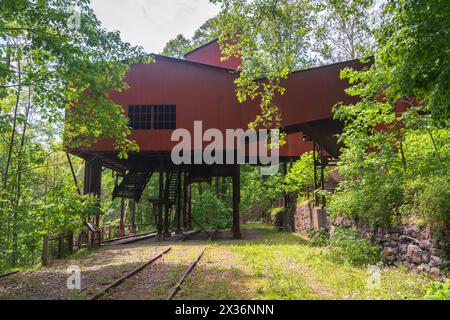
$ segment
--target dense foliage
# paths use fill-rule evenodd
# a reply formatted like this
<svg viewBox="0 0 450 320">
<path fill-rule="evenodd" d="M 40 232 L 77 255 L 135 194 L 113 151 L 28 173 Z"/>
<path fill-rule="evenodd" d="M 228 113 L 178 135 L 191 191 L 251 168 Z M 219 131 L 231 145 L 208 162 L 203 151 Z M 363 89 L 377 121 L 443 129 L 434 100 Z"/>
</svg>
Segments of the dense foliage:
<svg viewBox="0 0 450 320">
<path fill-rule="evenodd" d="M 344 70 L 341 75 L 355 85 L 346 92 L 361 99 L 357 104 L 336 107 L 335 117 L 345 122 L 346 126 L 339 139 L 344 143 L 339 169 L 344 180 L 340 184 L 340 191 L 333 196 L 329 208 L 333 214 L 342 214 L 357 219 L 361 218 L 375 224 L 388 224 L 410 220 L 412 216 L 419 222 L 448 230 L 450 218 L 450 169 L 449 91 L 450 75 L 448 31 L 443 20 L 449 21 L 450 7 L 447 1 L 418 1 L 390 1 L 385 10 L 389 17 L 382 25 L 377 35 L 380 48 L 376 53 L 374 65 L 362 71 Z"/>
<path fill-rule="evenodd" d="M 235 82 L 237 87 L 237 99 L 242 102 L 256 99 L 259 103 L 260 113 L 248 126 L 254 128 L 260 127 L 277 128 L 281 125 L 281 114 L 274 98 L 278 95 L 282 95 L 286 92 L 281 83 L 293 71 L 313 66 L 331 60 L 355 58 L 357 54 L 365 55 L 371 47 L 367 45 L 372 37 L 372 33 L 365 18 L 369 14 L 365 13 L 374 6 L 372 1 L 330 1 L 326 0 L 320 1 L 304 0 L 300 1 L 278 0 L 255 1 L 227 0 L 212 0 L 221 4 L 223 9 L 219 16 L 221 23 L 219 39 L 222 47 L 222 52 L 226 58 L 238 55 L 242 57 L 243 61 L 238 78 Z M 282 134 L 281 143 L 285 142 Z"/>
<path fill-rule="evenodd" d="M 194 35 L 191 39 L 187 39 L 184 35 L 180 34 L 175 38 L 168 41 L 165 46 L 161 54 L 164 55 L 177 58 L 183 58 L 184 55 L 190 51 L 205 44 L 210 41 L 218 37 L 219 34 L 220 22 L 218 17 L 214 17 L 209 19 L 201 26 L 195 31 Z"/>
<path fill-rule="evenodd" d="M 429 288 L 428 286 L 427 292 L 424 298 L 427 300 L 450 300 L 450 280 L 446 280 L 445 282 L 433 281 L 435 282 L 430 283 Z"/>
<path fill-rule="evenodd" d="M 80 229 L 87 216 L 98 213 L 92 199 L 80 196 L 75 185 L 61 141 L 64 133 L 65 148 L 82 148 L 90 145 L 102 137 L 112 138 L 121 156 L 126 156 L 126 152 L 137 149 L 136 145 L 126 138 L 130 132 L 122 107 L 112 102 L 108 92 L 125 90 L 127 86 L 123 79 L 130 65 L 138 61 L 149 62 L 141 48 L 122 42 L 118 32 L 109 32 L 103 29 L 86 0 L 48 0 L 40 1 L 18 0 L 0 0 L 0 167 L 2 174 L 0 194 L 0 269 L 34 264 L 38 256 L 43 234 L 57 234 L 67 231 Z M 79 177 L 82 171 L 80 159 L 73 159 L 74 175 Z"/>
<path fill-rule="evenodd" d="M 349 263 L 355 265 L 374 265 L 383 261 L 383 253 L 380 246 L 372 243 L 370 240 L 360 235 L 355 231 L 344 228 L 336 228 L 333 233 L 329 241 L 329 245 L 328 245 L 330 257 L 334 260 Z"/>
</svg>

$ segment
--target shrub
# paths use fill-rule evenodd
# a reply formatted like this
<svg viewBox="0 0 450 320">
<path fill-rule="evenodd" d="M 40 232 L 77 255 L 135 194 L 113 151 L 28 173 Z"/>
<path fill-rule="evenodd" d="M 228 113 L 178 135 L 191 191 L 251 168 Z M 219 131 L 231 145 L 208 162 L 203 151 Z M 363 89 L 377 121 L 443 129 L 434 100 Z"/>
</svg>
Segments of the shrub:
<svg viewBox="0 0 450 320">
<path fill-rule="evenodd" d="M 411 128 L 409 123 L 405 132 L 403 145 L 404 157 L 403 161 L 398 147 L 386 146 L 363 148 L 359 145 L 350 145 L 342 150 L 341 160 L 339 170 L 342 179 L 337 190 L 326 203 L 331 216 L 342 216 L 355 220 L 362 220 L 374 226 L 403 223 L 413 217 L 420 217 L 423 224 L 438 229 L 448 229 L 450 216 L 450 165 L 450 129 L 432 129 L 436 148 L 432 142 L 428 133 Z M 381 132 L 377 132 L 381 140 L 376 143 L 385 141 Z M 370 135 L 368 139 L 372 139 L 374 135 Z"/>
<path fill-rule="evenodd" d="M 312 228 L 308 228 L 306 231 L 308 237 L 311 241 L 311 245 L 319 247 L 326 246 L 329 244 L 329 233 L 327 229 L 323 228 L 318 229 Z"/>
<path fill-rule="evenodd" d="M 403 193 L 400 183 L 400 178 L 386 177 L 379 178 L 379 177 L 372 176 L 358 181 L 349 181 L 341 182 L 340 188 L 331 198 L 328 202 L 327 207 L 331 216 L 343 216 L 355 220 L 361 220 L 366 221 L 372 225 L 389 225 L 394 222 L 398 213 L 398 208 L 402 205 Z"/>
<path fill-rule="evenodd" d="M 282 227 L 283 223 L 283 218 L 282 218 L 284 211 L 285 213 L 285 208 L 283 207 L 276 207 L 278 208 L 273 208 L 270 212 L 270 216 L 272 223 L 279 227 Z"/>
<path fill-rule="evenodd" d="M 215 196 L 214 191 L 210 189 L 205 189 L 201 195 L 197 195 L 194 197 L 192 197 L 192 212 L 194 219 L 204 227 L 219 228 L 227 228 L 231 226 L 232 220 L 232 209 L 227 206 L 219 199 Z M 195 222 L 193 221 L 193 222 L 195 226 Z"/>
<path fill-rule="evenodd" d="M 334 260 L 349 263 L 353 265 L 363 265 L 376 264 L 383 260 L 383 253 L 381 247 L 374 244 L 354 231 L 349 229 L 336 227 L 330 239 L 329 250 L 330 257 Z"/>
<path fill-rule="evenodd" d="M 283 207 L 275 207 L 277 208 L 272 208 L 271 212 L 270 210 L 270 215 L 273 222 L 275 222 L 279 216 L 285 212 L 285 208 Z"/>
<path fill-rule="evenodd" d="M 427 287 L 427 292 L 424 298 L 428 300 L 450 300 L 450 279 L 448 279 L 444 282 L 440 282 L 436 281 L 430 283 L 428 289 Z"/>
<path fill-rule="evenodd" d="M 423 188 L 423 192 L 418 196 L 418 208 L 425 220 L 441 225 L 445 225 L 450 219 L 450 176 L 439 176 L 433 177 L 427 181 L 425 183 L 427 187 Z"/>
</svg>

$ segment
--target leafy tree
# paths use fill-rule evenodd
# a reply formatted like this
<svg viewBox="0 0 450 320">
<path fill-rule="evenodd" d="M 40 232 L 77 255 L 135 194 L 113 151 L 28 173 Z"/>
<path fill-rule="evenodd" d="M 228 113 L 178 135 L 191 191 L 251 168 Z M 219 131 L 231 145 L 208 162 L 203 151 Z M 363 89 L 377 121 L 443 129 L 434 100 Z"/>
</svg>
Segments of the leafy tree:
<svg viewBox="0 0 450 320">
<path fill-rule="evenodd" d="M 219 39 L 222 45 L 222 53 L 227 57 L 238 55 L 242 57 L 243 61 L 238 78 L 236 82 L 238 100 L 243 102 L 249 99 L 260 99 L 261 114 L 249 126 L 253 128 L 259 127 L 276 128 L 280 127 L 281 119 L 278 107 L 273 101 L 275 95 L 285 93 L 280 84 L 281 80 L 286 78 L 292 70 L 311 65 L 311 59 L 307 53 L 310 46 L 310 37 L 315 17 L 315 6 L 309 1 L 290 1 L 286 0 L 278 1 L 274 0 L 260 1 L 214 0 L 213 2 L 222 4 L 222 11 L 219 16 L 221 27 Z M 254 80 L 262 77 L 267 80 L 259 82 Z"/>
<path fill-rule="evenodd" d="M 415 108 L 424 108 L 431 113 L 433 120 L 444 126 L 448 126 L 450 117 L 449 99 L 450 93 L 448 89 L 450 82 L 450 54 L 449 50 L 450 36 L 448 21 L 450 16 L 450 5 L 448 1 L 438 0 L 431 2 L 423 0 L 399 0 L 387 2 L 385 13 L 389 18 L 379 32 L 380 49 L 377 54 L 377 61 L 379 61 L 379 69 L 386 68 L 386 83 L 390 86 L 386 93 L 389 98 L 398 100 L 405 97 L 415 97 Z"/>
<path fill-rule="evenodd" d="M 118 32 L 109 32 L 103 29 L 86 0 L 73 1 L 59 0 L 32 1 L 28 0 L 0 0 L 1 13 L 0 22 L 0 167 L 2 171 L 2 181 L 0 191 L 0 268 L 29 265 L 36 263 L 43 233 L 55 233 L 79 229 L 88 215 L 98 213 L 90 200 L 78 195 L 61 141 L 64 133 L 65 147 L 84 148 L 104 137 L 113 139 L 121 156 L 125 156 L 128 151 L 137 149 L 135 143 L 126 138 L 130 133 L 127 117 L 123 115 L 123 108 L 109 99 L 109 92 L 127 89 L 123 79 L 131 64 L 138 62 L 150 62 L 141 48 L 122 42 Z M 79 175 L 82 166 L 80 158 L 72 160 Z"/>
<path fill-rule="evenodd" d="M 2 17 L 0 21 L 1 55 L 0 96 L 6 97 L 11 95 L 15 97 L 14 115 L 16 116 L 21 96 L 29 91 L 32 100 L 39 110 L 39 114 L 52 122 L 61 121 L 66 115 L 65 130 L 65 140 L 69 146 L 78 148 L 88 146 L 102 137 L 113 138 L 122 154 L 129 150 L 136 150 L 136 145 L 125 138 L 130 132 L 127 126 L 128 120 L 122 113 L 122 108 L 109 99 L 109 92 L 123 90 L 127 87 L 123 79 L 130 65 L 139 61 L 149 62 L 141 48 L 132 46 L 121 41 L 118 32 L 108 32 L 100 27 L 100 22 L 95 16 L 87 0 L 80 0 L 76 2 L 80 15 L 79 26 L 71 23 L 75 13 L 68 10 L 75 2 L 67 0 L 30 1 L 24 0 L 13 1 L 9 0 L 1 0 Z M 14 132 L 10 139 L 14 140 Z M 6 174 L 9 167 L 7 161 Z"/>
<path fill-rule="evenodd" d="M 215 39 L 219 36 L 220 24 L 220 20 L 218 16 L 209 19 L 195 31 L 194 35 L 191 40 L 193 45 L 193 46 L 197 47 L 205 44 L 206 43 Z"/>
<path fill-rule="evenodd" d="M 314 172 L 313 153 L 309 152 L 302 155 L 299 160 L 294 163 L 292 167 L 287 174 L 284 179 L 284 188 L 286 192 L 294 192 L 301 195 L 305 195 L 306 188 L 314 185 Z"/>
<path fill-rule="evenodd" d="M 446 1 L 416 1 L 390 1 L 385 10 L 389 18 L 383 23 L 377 34 L 379 46 L 375 56 L 375 62 L 371 67 L 361 71 L 345 70 L 341 74 L 354 85 L 346 92 L 361 99 L 356 105 L 338 106 L 334 115 L 345 123 L 345 128 L 340 137 L 345 146 L 342 150 L 340 172 L 345 179 L 340 185 L 340 191 L 331 198 L 330 209 L 334 214 L 343 214 L 369 221 L 375 224 L 387 224 L 403 221 L 413 215 L 421 219 L 423 223 L 448 230 L 450 199 L 449 184 L 450 144 L 448 124 L 448 90 L 442 90 L 442 85 L 448 83 L 449 53 L 449 43 L 443 43 L 438 35 L 445 29 L 443 16 L 449 16 L 450 8 Z M 407 106 L 404 112 L 395 112 L 400 103 Z"/>
<path fill-rule="evenodd" d="M 370 54 L 375 45 L 373 30 L 376 24 L 375 20 L 377 16 L 374 7 L 375 0 L 326 0 L 322 2 L 322 9 L 319 14 L 318 26 L 315 32 L 315 37 L 314 50 L 320 54 L 318 58 L 322 63 L 331 62 L 336 62 L 364 57 Z"/>
<path fill-rule="evenodd" d="M 178 58 L 183 58 L 184 55 L 190 51 L 207 43 L 217 38 L 219 34 L 220 21 L 218 16 L 209 19 L 195 31 L 194 35 L 191 39 L 187 39 L 184 35 L 180 34 L 175 38 L 168 41 L 163 50 L 161 54 L 167 56 Z"/>
<path fill-rule="evenodd" d="M 244 210 L 259 201 L 265 199 L 274 200 L 283 196 L 283 178 L 280 172 L 272 176 L 261 176 L 260 169 L 259 167 L 245 165 L 241 167 L 241 210 Z"/>
<path fill-rule="evenodd" d="M 185 54 L 193 49 L 193 47 L 190 40 L 186 38 L 181 34 L 179 34 L 176 38 L 169 41 L 165 46 L 162 52 L 162 55 L 168 56 L 176 58 L 182 58 Z"/>
</svg>

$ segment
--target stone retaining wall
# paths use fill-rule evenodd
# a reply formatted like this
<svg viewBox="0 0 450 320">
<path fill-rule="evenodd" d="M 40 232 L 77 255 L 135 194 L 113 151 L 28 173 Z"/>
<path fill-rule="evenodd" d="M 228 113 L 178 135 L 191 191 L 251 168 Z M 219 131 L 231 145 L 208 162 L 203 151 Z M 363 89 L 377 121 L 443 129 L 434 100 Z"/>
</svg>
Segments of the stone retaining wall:
<svg viewBox="0 0 450 320">
<path fill-rule="evenodd" d="M 304 202 L 306 203 L 296 204 L 293 211 L 293 231 L 300 233 L 305 233 L 307 229 L 312 228 L 317 228 L 315 229 L 324 228 L 329 228 L 329 223 L 327 218 L 326 209 L 314 208 L 310 202 Z"/>
<path fill-rule="evenodd" d="M 348 227 L 357 231 L 362 235 L 368 238 L 382 246 L 388 263 L 393 264 L 401 263 L 412 269 L 427 272 L 436 275 L 442 274 L 442 270 L 447 263 L 444 258 L 443 243 L 434 239 L 430 228 L 426 227 L 420 228 L 414 224 L 409 224 L 387 228 L 380 228 L 376 230 L 363 223 L 355 223 L 349 220 L 342 218 L 335 218 L 331 224 L 331 233 L 335 226 Z"/>
<path fill-rule="evenodd" d="M 362 235 L 370 239 L 374 242 L 382 246 L 385 254 L 387 263 L 392 264 L 403 264 L 412 269 L 427 272 L 434 275 L 441 275 L 443 269 L 448 263 L 444 258 L 443 243 L 434 239 L 430 228 L 420 228 L 415 225 L 411 224 L 388 228 L 380 228 L 376 230 L 363 223 L 358 223 L 342 218 L 333 219 L 333 222 L 327 219 L 326 211 L 322 209 L 313 208 L 311 203 L 303 203 L 292 206 L 291 211 L 293 225 L 291 229 L 296 232 L 304 234 L 308 228 L 327 228 L 332 233 L 336 226 L 352 228 Z"/>
</svg>

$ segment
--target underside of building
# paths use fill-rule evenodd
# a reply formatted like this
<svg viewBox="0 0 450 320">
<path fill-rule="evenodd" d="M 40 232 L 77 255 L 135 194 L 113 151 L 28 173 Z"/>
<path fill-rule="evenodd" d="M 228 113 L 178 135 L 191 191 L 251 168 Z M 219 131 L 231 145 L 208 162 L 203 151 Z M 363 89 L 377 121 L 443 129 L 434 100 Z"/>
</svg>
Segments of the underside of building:
<svg viewBox="0 0 450 320">
<path fill-rule="evenodd" d="M 158 232 L 160 239 L 170 235 L 170 225 L 175 227 L 175 232 L 192 228 L 191 201 L 191 184 L 198 182 L 211 182 L 212 177 L 230 177 L 233 183 L 233 234 L 236 239 L 240 237 L 239 215 L 240 191 L 240 172 L 238 163 L 208 164 L 204 162 L 177 165 L 172 162 L 171 152 L 178 142 L 170 139 L 174 130 L 182 128 L 195 135 L 194 123 L 201 121 L 202 130 L 217 129 L 226 137 L 226 129 L 241 129 L 245 131 L 260 111 L 257 100 L 241 103 L 237 101 L 234 82 L 238 75 L 239 58 L 221 62 L 221 53 L 217 41 L 213 41 L 185 55 L 184 60 L 155 55 L 155 63 L 133 65 L 125 79 L 130 88 L 125 91 L 111 93 L 112 100 L 121 105 L 130 119 L 130 125 L 133 131 L 129 138 L 139 144 L 140 152 L 130 153 L 127 159 L 120 159 L 112 141 L 104 138 L 88 149 L 69 150 L 71 154 L 81 157 L 86 161 L 84 187 L 84 194 L 100 194 L 102 166 L 117 172 L 118 179 L 112 197 L 141 202 L 142 193 L 153 174 L 159 176 L 159 192 L 150 199 L 145 199 L 153 204 Z M 279 151 L 279 161 L 285 163 L 293 161 L 306 152 L 316 150 L 318 156 L 315 163 L 322 168 L 339 156 L 339 146 L 335 135 L 342 130 L 343 125 L 332 118 L 332 107 L 338 103 L 353 103 L 357 101 L 344 93 L 349 84 L 340 78 L 340 70 L 350 67 L 361 68 L 361 64 L 356 60 L 292 72 L 281 84 L 286 90 L 286 94 L 275 97 L 275 103 L 280 107 L 282 119 L 281 131 L 287 134 L 286 143 Z M 248 143 L 244 146 L 247 162 L 253 156 Z M 241 149 L 237 147 L 225 150 L 236 158 Z M 193 149 L 201 153 L 207 143 Z M 323 179 L 318 179 L 317 186 L 323 183 Z M 99 225 L 99 217 L 95 222 Z M 171 216 L 173 221 L 168 223 Z"/>
</svg>

